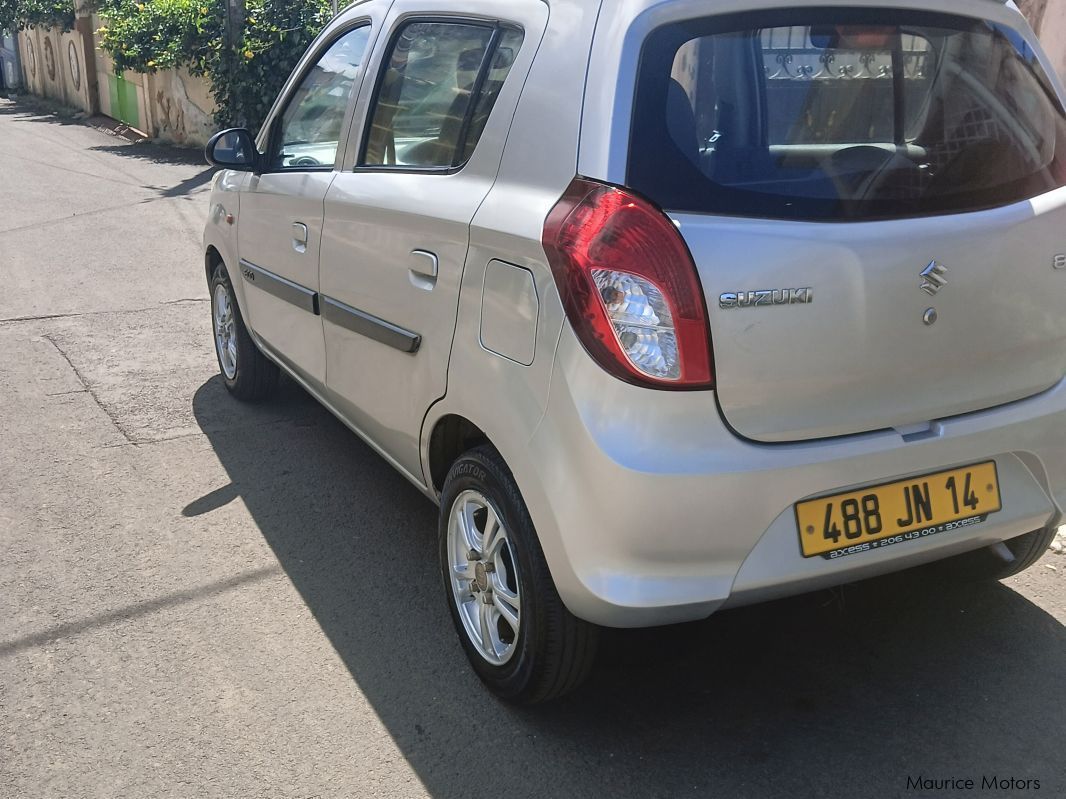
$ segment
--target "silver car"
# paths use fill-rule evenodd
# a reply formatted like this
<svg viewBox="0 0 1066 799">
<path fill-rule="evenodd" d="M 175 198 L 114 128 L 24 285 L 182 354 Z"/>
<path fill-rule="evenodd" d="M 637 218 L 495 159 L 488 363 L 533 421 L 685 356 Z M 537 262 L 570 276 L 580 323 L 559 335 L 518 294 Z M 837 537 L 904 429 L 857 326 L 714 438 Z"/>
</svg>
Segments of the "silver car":
<svg viewBox="0 0 1066 799">
<path fill-rule="evenodd" d="M 536 702 L 570 691 L 590 672 L 600 628 L 663 625 L 705 618 L 716 611 L 942 560 L 957 574 L 997 580 L 1031 566 L 1050 544 L 1066 501 L 1066 133 L 1062 86 L 1016 6 L 997 0 L 858 0 L 782 7 L 780 0 L 365 0 L 340 13 L 308 50 L 254 141 L 246 129 L 222 131 L 208 145 L 208 159 L 218 167 L 204 243 L 218 359 L 225 385 L 241 401 L 266 398 L 284 370 L 440 507 L 439 558 L 446 598 L 464 650 L 487 687 L 511 702 Z"/>
</svg>

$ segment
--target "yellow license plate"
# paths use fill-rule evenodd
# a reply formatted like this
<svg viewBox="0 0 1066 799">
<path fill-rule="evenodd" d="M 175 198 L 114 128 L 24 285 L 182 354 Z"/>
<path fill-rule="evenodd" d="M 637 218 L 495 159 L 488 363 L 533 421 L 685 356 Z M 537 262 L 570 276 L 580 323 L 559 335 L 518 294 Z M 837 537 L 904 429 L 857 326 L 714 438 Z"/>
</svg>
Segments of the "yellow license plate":
<svg viewBox="0 0 1066 799">
<path fill-rule="evenodd" d="M 992 461 L 975 465 L 803 502 L 794 506 L 803 556 L 833 559 L 923 538 L 981 523 L 991 514 L 1002 510 L 996 465 Z"/>
</svg>

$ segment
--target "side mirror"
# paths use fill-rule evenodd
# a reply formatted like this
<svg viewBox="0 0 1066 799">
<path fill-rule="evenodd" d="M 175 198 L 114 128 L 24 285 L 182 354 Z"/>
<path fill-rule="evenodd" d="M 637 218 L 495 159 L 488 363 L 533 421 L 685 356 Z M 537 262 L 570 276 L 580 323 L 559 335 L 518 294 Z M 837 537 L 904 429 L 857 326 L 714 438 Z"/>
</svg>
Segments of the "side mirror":
<svg viewBox="0 0 1066 799">
<path fill-rule="evenodd" d="M 218 167 L 240 171 L 255 171 L 258 160 L 258 155 L 252 135 L 247 129 L 239 128 L 235 128 L 222 131 L 214 135 L 207 144 L 205 150 L 205 157 L 209 164 Z"/>
</svg>

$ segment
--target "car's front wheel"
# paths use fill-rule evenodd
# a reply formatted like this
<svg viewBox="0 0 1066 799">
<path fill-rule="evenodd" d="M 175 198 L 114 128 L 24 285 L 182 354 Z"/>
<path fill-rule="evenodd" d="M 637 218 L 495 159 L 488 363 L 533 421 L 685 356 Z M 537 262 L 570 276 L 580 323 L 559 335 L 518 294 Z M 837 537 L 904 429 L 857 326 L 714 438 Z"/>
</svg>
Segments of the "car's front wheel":
<svg viewBox="0 0 1066 799">
<path fill-rule="evenodd" d="M 468 659 L 484 683 L 501 698 L 514 703 L 530 704 L 553 699 L 574 689 L 587 677 L 595 657 L 599 629 L 573 616 L 565 607 L 552 580 L 534 528 L 515 481 L 499 454 L 489 445 L 469 451 L 452 466 L 442 493 L 439 539 L 442 576 L 451 614 Z"/>
<path fill-rule="evenodd" d="M 210 283 L 212 316 L 215 350 L 222 378 L 231 394 L 241 400 L 252 402 L 264 399 L 271 395 L 276 388 L 279 376 L 279 368 L 259 351 L 244 322 L 228 275 L 223 264 L 219 264 L 215 269 Z"/>
</svg>

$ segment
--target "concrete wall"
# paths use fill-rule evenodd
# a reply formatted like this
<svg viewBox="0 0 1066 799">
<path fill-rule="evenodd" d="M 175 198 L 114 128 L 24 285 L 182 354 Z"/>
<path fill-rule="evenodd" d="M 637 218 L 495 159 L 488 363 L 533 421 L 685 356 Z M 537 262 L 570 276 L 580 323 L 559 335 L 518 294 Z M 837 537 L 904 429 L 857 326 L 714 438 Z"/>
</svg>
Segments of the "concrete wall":
<svg viewBox="0 0 1066 799">
<path fill-rule="evenodd" d="M 1037 29 L 1043 44 L 1060 75 L 1066 81 L 1066 0 L 1050 0 L 1042 10 L 1043 12 L 1037 22 Z"/>
<path fill-rule="evenodd" d="M 185 69 L 161 71 L 147 75 L 129 72 L 117 73 L 112 60 L 94 39 L 94 58 L 99 89 L 99 111 L 105 115 L 124 122 L 148 136 L 179 145 L 202 146 L 214 131 L 212 116 L 215 107 L 207 83 L 203 78 L 192 76 Z M 92 18 L 92 31 L 96 30 L 106 23 L 95 13 Z"/>
<path fill-rule="evenodd" d="M 1049 3 L 1048 0 L 1016 0 L 1017 4 L 1022 11 L 1030 20 L 1034 27 L 1037 27 L 1042 16 Z"/>
<path fill-rule="evenodd" d="M 18 56 L 18 48 L 17 33 L 0 30 L 0 79 L 0 83 L 6 89 L 18 89 L 22 84 L 22 78 L 20 62 Z"/>
<path fill-rule="evenodd" d="M 124 122 L 134 129 L 149 136 L 154 135 L 150 112 L 149 91 L 147 76 L 131 72 L 116 72 L 113 62 L 109 55 L 98 46 L 94 33 L 92 50 L 98 87 L 99 112 L 114 119 Z M 104 25 L 103 20 L 94 12 L 91 17 L 91 29 L 95 32 Z"/>
<path fill-rule="evenodd" d="M 1066 81 L 1066 0 L 1016 0 L 1018 5 L 1040 37 L 1042 43 L 1060 76 Z"/>
<path fill-rule="evenodd" d="M 95 110 L 95 75 L 90 52 L 86 49 L 85 36 L 88 29 L 88 19 L 82 19 L 72 32 L 62 32 L 56 29 L 27 29 L 18 34 L 24 85 L 31 93 L 54 99 L 66 105 L 91 113 Z"/>
<path fill-rule="evenodd" d="M 215 131 L 213 116 L 215 105 L 206 80 L 189 74 L 185 69 L 161 71 L 149 76 L 149 97 L 154 128 L 153 134 L 162 140 L 181 145 L 203 146 Z"/>
</svg>

